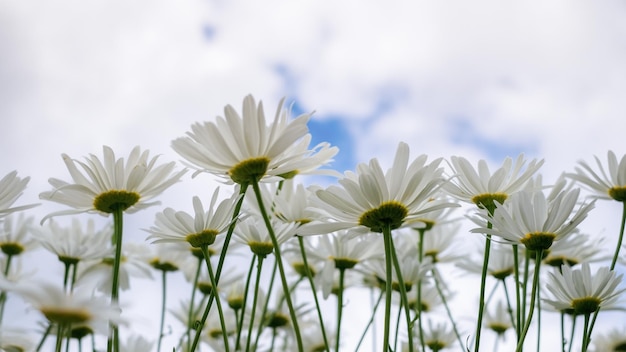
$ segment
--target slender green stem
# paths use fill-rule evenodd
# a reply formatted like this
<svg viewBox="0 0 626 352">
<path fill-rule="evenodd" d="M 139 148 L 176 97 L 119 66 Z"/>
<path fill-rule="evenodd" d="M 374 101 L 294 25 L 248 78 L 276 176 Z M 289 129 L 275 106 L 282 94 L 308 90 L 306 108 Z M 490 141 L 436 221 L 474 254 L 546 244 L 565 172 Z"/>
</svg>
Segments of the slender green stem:
<svg viewBox="0 0 626 352">
<path fill-rule="evenodd" d="M 540 351 L 541 333 L 541 319 L 542 315 L 541 306 L 541 290 L 539 289 L 538 288 L 536 293 L 537 297 L 536 299 L 537 305 L 537 351 Z"/>
<path fill-rule="evenodd" d="M 253 338 L 252 333 L 254 323 L 256 308 L 258 300 L 259 291 L 261 278 L 262 269 L 262 265 L 264 257 L 255 255 L 258 259 L 257 270 L 257 274 L 255 282 L 255 287 L 253 293 L 253 300 L 251 313 L 250 318 L 246 347 L 246 351 L 250 351 L 250 345 Z"/>
<path fill-rule="evenodd" d="M 565 331 L 565 316 L 564 312 L 561 311 L 560 316 L 560 322 L 561 340 L 562 352 L 566 352 L 566 348 Z"/>
<path fill-rule="evenodd" d="M 7 299 L 7 295 L 6 291 L 2 290 L 1 292 L 0 290 L 0 327 L 1 325 L 4 311 L 5 303 Z M 10 268 L 10 266 L 13 255 L 9 254 L 7 254 L 6 267 L 5 265 L 4 272 L 4 277 L 7 278 Z"/>
<path fill-rule="evenodd" d="M 403 306 L 401 301 L 397 311 L 396 322 L 394 338 L 394 344 L 393 351 L 397 351 L 397 346 L 399 337 L 400 327 L 400 323 L 402 315 L 402 312 Z M 413 343 L 409 343 L 410 346 Z"/>
<path fill-rule="evenodd" d="M 324 325 L 324 321 L 322 315 L 321 309 L 314 282 L 312 273 L 311 273 L 309 265 L 308 266 L 307 256 L 304 245 L 304 241 L 301 236 L 297 236 L 304 266 L 306 275 L 308 279 L 309 283 L 315 303 L 321 330 L 322 336 L 324 341 L 325 347 L 328 352 L 329 348 L 329 345 Z"/>
<path fill-rule="evenodd" d="M 335 352 L 339 352 L 340 343 L 341 329 L 341 324 L 343 308 L 343 294 L 344 286 L 345 268 L 339 268 L 339 287 L 337 295 L 337 329 L 335 345 Z"/>
<path fill-rule="evenodd" d="M 69 272 L 70 274 L 72 264 L 69 262 L 63 262 L 64 266 L 64 271 L 63 288 L 65 293 L 67 290 L 69 276 Z"/>
<path fill-rule="evenodd" d="M 273 265 L 272 272 L 269 285 L 266 296 L 267 298 L 264 303 L 262 312 L 261 316 L 265 319 L 267 315 L 269 304 L 269 299 L 273 291 L 274 285 L 277 269 L 277 261 L 275 260 Z M 255 346 L 258 346 L 263 327 L 264 327 L 263 320 L 258 326 L 256 338 L 255 342 Z M 276 308 L 280 308 L 280 305 Z"/>
<path fill-rule="evenodd" d="M 49 322 L 48 321 L 48 325 L 42 337 L 35 350 L 35 351 L 39 352 L 43 346 L 45 342 L 45 341 L 50 333 L 53 326 L 53 324 Z"/>
<path fill-rule="evenodd" d="M 115 256 L 113 266 L 113 271 L 111 295 L 112 303 L 117 305 L 119 301 L 119 272 L 122 259 L 123 215 L 123 211 L 121 207 L 116 207 L 113 211 L 114 231 L 112 239 L 115 247 Z M 119 330 L 117 325 L 111 322 L 111 335 L 108 339 L 107 348 L 108 351 L 112 351 L 119 352 Z"/>
<path fill-rule="evenodd" d="M 571 329 L 569 342 L 570 344 L 568 350 L 568 352 L 571 352 L 572 350 L 574 337 L 575 333 L 577 316 L 573 315 L 572 316 L 572 325 Z"/>
<path fill-rule="evenodd" d="M 376 302 L 373 307 L 372 312 L 372 314 L 369 321 L 365 328 L 363 333 L 360 338 L 355 350 L 355 351 L 359 351 L 359 349 L 365 337 L 375 318 L 377 309 L 381 302 L 383 297 L 384 291 L 381 290 L 381 292 Z"/>
<path fill-rule="evenodd" d="M 453 330 L 461 348 L 461 350 L 465 350 L 465 346 L 462 340 L 455 320 L 452 315 L 452 313 L 447 302 L 447 300 L 440 286 L 439 280 L 439 276 L 437 273 L 436 268 L 433 268 L 433 273 L 435 285 L 437 291 L 440 297 L 453 328 Z"/>
<path fill-rule="evenodd" d="M 210 254 L 208 250 L 208 245 L 201 246 L 201 247 L 205 260 L 207 266 L 208 272 L 212 287 L 211 292 L 211 296 L 215 297 L 215 300 L 218 311 L 224 344 L 224 351 L 227 352 L 229 351 L 228 331 L 224 319 L 224 314 L 223 312 L 217 284 L 210 260 Z M 203 325 L 206 320 L 205 317 L 201 324 Z"/>
<path fill-rule="evenodd" d="M 539 278 L 540 273 L 541 261 L 543 254 L 543 249 L 535 250 L 536 253 L 535 270 L 534 269 L 533 282 L 531 292 L 531 299 L 529 307 L 528 316 L 525 322 L 525 325 L 519 340 L 516 351 L 521 352 L 523 349 L 524 341 L 528 331 L 531 324 L 535 303 L 537 297 Z"/>
<path fill-rule="evenodd" d="M 515 295 L 516 295 L 516 323 L 514 324 L 517 338 L 516 341 L 518 341 L 521 334 L 521 313 L 522 315 L 521 306 L 520 283 L 519 277 L 520 279 L 519 266 L 519 254 L 518 245 L 514 244 L 512 247 L 513 251 L 514 267 Z"/>
<path fill-rule="evenodd" d="M 595 311 L 592 319 L 591 322 L 587 336 L 587 344 L 589 344 L 591 340 L 591 335 L 596 322 L 596 320 L 600 311 L 601 307 L 597 307 L 599 308 Z"/>
<path fill-rule="evenodd" d="M 482 328 L 482 322 L 485 305 L 485 300 L 486 280 L 488 268 L 490 252 L 491 240 L 491 235 L 486 235 L 483 265 L 481 275 L 481 282 L 479 304 L 478 310 L 478 314 L 476 326 L 475 343 L 474 352 L 478 352 L 479 350 L 480 340 Z M 488 228 L 492 228 L 491 222 L 488 222 Z"/>
<path fill-rule="evenodd" d="M 392 252 L 390 239 L 391 237 L 391 230 L 389 224 L 383 228 L 385 256 L 385 269 L 386 273 L 385 284 L 385 315 L 384 319 L 383 352 L 388 352 L 389 347 L 390 329 L 391 301 L 393 273 L 392 270 Z"/>
<path fill-rule="evenodd" d="M 163 335 L 164 322 L 165 318 L 166 300 L 166 289 L 167 285 L 166 278 L 167 271 L 166 270 L 162 270 L 162 303 L 161 308 L 160 325 L 157 346 L 157 352 L 160 352 L 161 348 L 162 340 L 164 333 Z"/>
<path fill-rule="evenodd" d="M 62 350 L 62 345 L 63 337 L 64 333 L 65 333 L 63 328 L 64 328 L 63 324 L 58 324 L 57 329 L 57 337 L 56 341 L 55 352 L 61 352 Z"/>
<path fill-rule="evenodd" d="M 418 280 L 417 293 L 417 314 L 418 320 L 419 338 L 422 351 L 426 350 L 425 346 L 423 326 L 422 303 L 422 279 Z M 418 248 L 418 258 L 420 263 L 422 263 L 423 259 L 424 252 L 423 245 L 426 228 L 421 228 L 417 230 L 419 235 Z"/>
<path fill-rule="evenodd" d="M 507 306 L 507 311 L 512 325 L 517 331 L 516 323 L 515 319 L 513 315 L 513 311 L 509 293 L 507 288 L 506 279 L 502 279 L 501 281 L 504 289 Z"/>
<path fill-rule="evenodd" d="M 289 287 L 286 278 L 281 255 L 280 246 L 278 242 L 263 202 L 262 195 L 257 181 L 252 184 L 260 210 L 269 234 L 274 248 L 275 258 L 278 265 L 278 269 L 283 287 L 285 297 L 289 310 L 292 321 L 292 325 L 295 333 L 298 351 L 303 352 L 303 347 L 301 335 L 297 318 L 289 292 Z"/>
<path fill-rule="evenodd" d="M 237 335 L 235 345 L 235 350 L 238 351 L 240 347 L 240 343 L 241 335 L 243 328 L 243 323 L 245 315 L 247 304 L 248 293 L 254 266 L 255 262 L 256 262 L 257 256 L 253 254 L 250 264 L 247 276 L 244 290 L 243 301 L 242 306 L 243 308 L 241 312 L 240 317 L 238 317 L 237 328 Z M 249 334 L 248 338 L 251 339 L 251 334 Z"/>
<path fill-rule="evenodd" d="M 581 352 L 586 352 L 588 348 L 589 342 L 588 336 L 589 330 L 590 314 L 588 313 L 584 315 L 584 323 L 583 332 L 582 345 Z"/>
<path fill-rule="evenodd" d="M 200 274 L 202 265 L 202 259 L 198 257 L 197 265 L 192 286 L 190 303 L 189 304 L 188 317 L 186 329 L 185 334 L 187 341 L 187 352 L 190 352 L 191 344 L 192 343 L 191 338 L 191 330 L 193 322 L 192 322 L 195 316 L 194 313 L 195 299 L 196 289 Z"/>
<path fill-rule="evenodd" d="M 523 277 L 521 297 L 521 326 L 526 326 L 526 308 L 528 293 L 528 283 L 530 271 L 530 252 L 527 250 L 525 250 L 525 260 Z M 520 338 L 522 333 L 522 330 L 520 330 Z"/>
<path fill-rule="evenodd" d="M 399 285 L 399 289 L 401 298 L 401 304 L 404 308 L 406 319 L 406 325 L 408 337 L 408 341 L 412 342 L 408 344 L 409 346 L 409 352 L 413 352 L 413 325 L 412 320 L 410 315 L 411 309 L 408 303 L 407 293 L 406 292 L 407 288 L 406 288 L 397 254 L 391 233 L 390 229 L 387 234 L 390 245 L 393 265 L 394 265 Z M 420 265 L 422 264 L 420 261 Z"/>
<path fill-rule="evenodd" d="M 612 261 L 611 265 L 610 270 L 614 270 L 619 254 L 622 244 L 624 233 L 626 222 L 626 201 L 622 202 L 623 205 L 623 209 L 621 222 L 620 231 L 616 248 Z"/>
</svg>

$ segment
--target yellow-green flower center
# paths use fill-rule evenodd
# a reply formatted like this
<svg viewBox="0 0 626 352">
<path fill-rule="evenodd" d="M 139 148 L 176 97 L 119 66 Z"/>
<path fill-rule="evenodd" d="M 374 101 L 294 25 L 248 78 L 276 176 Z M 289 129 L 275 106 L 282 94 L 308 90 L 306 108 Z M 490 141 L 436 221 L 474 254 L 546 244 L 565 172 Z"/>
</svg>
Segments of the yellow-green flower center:
<svg viewBox="0 0 626 352">
<path fill-rule="evenodd" d="M 433 351 L 439 351 L 447 346 L 444 341 L 435 340 L 433 341 L 426 341 L 426 345 Z"/>
<path fill-rule="evenodd" d="M 615 346 L 613 351 L 617 352 L 621 352 L 622 351 L 626 352 L 626 341 L 621 341 L 620 343 Z"/>
<path fill-rule="evenodd" d="M 569 258 L 563 255 L 559 255 L 561 256 L 549 256 L 545 261 L 546 264 L 554 267 L 559 268 L 563 265 L 566 264 L 569 266 L 573 266 L 579 263 L 579 261 L 573 258 Z"/>
<path fill-rule="evenodd" d="M 438 257 L 439 252 L 436 250 L 428 250 L 430 251 L 425 251 L 424 254 L 425 257 L 431 257 L 432 261 L 432 263 L 437 263 L 439 262 Z"/>
<path fill-rule="evenodd" d="M 199 248 L 204 246 L 208 246 L 214 243 L 218 232 L 214 230 L 203 230 L 201 233 L 190 234 L 185 237 L 186 241 L 194 248 Z"/>
<path fill-rule="evenodd" d="M 359 261 L 349 258 L 330 258 L 333 259 L 335 264 L 335 268 L 342 270 L 348 269 L 352 269 L 358 262 Z"/>
<path fill-rule="evenodd" d="M 227 298 L 227 302 L 230 308 L 234 310 L 242 309 L 244 301 L 244 297 L 242 295 L 238 295 L 236 296 L 230 296 Z"/>
<path fill-rule="evenodd" d="M 163 262 L 160 261 L 159 258 L 153 258 L 155 259 L 151 260 L 149 264 L 154 268 L 161 271 L 167 272 L 171 272 L 176 271 L 180 268 L 174 263 L 165 261 Z"/>
<path fill-rule="evenodd" d="M 4 253 L 9 256 L 17 255 L 21 254 L 24 250 L 25 249 L 20 243 L 14 242 L 8 242 L 0 244 L 0 250 Z"/>
<path fill-rule="evenodd" d="M 514 269 L 512 268 L 507 268 L 505 269 L 492 271 L 490 275 L 499 280 L 503 280 L 507 278 L 509 276 L 514 273 Z"/>
<path fill-rule="evenodd" d="M 252 252 L 260 257 L 264 258 L 269 254 L 273 252 L 274 247 L 272 243 L 267 242 L 249 241 L 248 244 Z"/>
<path fill-rule="evenodd" d="M 306 267 L 304 263 L 302 262 L 298 262 L 296 263 L 292 263 L 292 266 L 295 272 L 297 273 L 302 277 L 306 277 L 307 275 Z M 309 274 L 313 277 L 314 277 L 316 273 L 315 268 L 310 265 L 308 266 Z"/>
<path fill-rule="evenodd" d="M 575 313 L 584 315 L 593 313 L 600 307 L 601 301 L 598 297 L 585 297 L 584 298 L 580 298 L 572 300 L 572 307 Z"/>
<path fill-rule="evenodd" d="M 91 316 L 89 312 L 84 310 L 76 309 L 66 309 L 55 307 L 43 307 L 39 309 L 49 321 L 64 325 L 71 324 L 71 325 L 84 323 L 90 320 Z"/>
<path fill-rule="evenodd" d="M 272 328 L 277 328 L 285 326 L 289 324 L 289 317 L 279 312 L 277 312 L 269 315 L 267 319 L 267 327 Z"/>
<path fill-rule="evenodd" d="M 259 157 L 245 160 L 240 162 L 231 168 L 228 172 L 229 175 L 234 182 L 240 184 L 252 184 L 258 182 L 265 174 L 270 163 L 270 159 L 266 157 Z"/>
<path fill-rule="evenodd" d="M 64 256 L 60 255 L 58 257 L 59 261 L 60 261 L 66 265 L 75 265 L 80 262 L 80 258 Z"/>
<path fill-rule="evenodd" d="M 552 233 L 540 232 L 536 232 L 532 233 L 527 233 L 520 241 L 527 249 L 532 251 L 543 250 L 550 248 L 554 241 L 556 235 Z"/>
<path fill-rule="evenodd" d="M 209 296 L 208 295 L 212 294 L 213 288 L 212 284 L 209 282 L 198 282 L 197 285 L 198 290 L 205 295 Z"/>
<path fill-rule="evenodd" d="M 509 327 L 510 326 L 505 324 L 499 323 L 493 323 L 488 325 L 488 327 L 493 331 L 500 335 L 504 334 L 508 329 Z"/>
<path fill-rule="evenodd" d="M 470 200 L 474 203 L 480 208 L 485 209 L 492 215 L 496 207 L 496 203 L 503 204 L 508 197 L 508 195 L 504 193 L 487 193 L 481 194 L 475 196 Z"/>
<path fill-rule="evenodd" d="M 624 202 L 626 202 L 626 186 L 617 186 L 619 187 L 614 187 L 610 188 L 608 192 L 610 197 L 617 201 Z"/>
<path fill-rule="evenodd" d="M 93 205 L 96 210 L 106 213 L 112 213 L 117 210 L 121 210 L 123 211 L 127 209 L 135 204 L 139 201 L 140 197 L 139 193 L 123 190 L 111 190 L 100 194 L 95 197 Z"/>
<path fill-rule="evenodd" d="M 93 331 L 90 327 L 83 325 L 84 326 L 80 326 L 71 329 L 71 337 L 80 340 L 86 336 L 90 335 L 94 332 Z"/>
<path fill-rule="evenodd" d="M 286 179 L 291 179 L 293 178 L 299 173 L 298 170 L 294 170 L 278 175 L 278 176 L 283 178 Z"/>
<path fill-rule="evenodd" d="M 395 201 L 390 201 L 386 202 L 383 202 L 379 207 L 369 210 L 362 214 L 359 220 L 359 225 L 366 226 L 373 232 L 381 233 L 384 228 L 388 227 L 392 230 L 400 227 L 408 214 L 408 210 L 402 203 Z"/>
</svg>

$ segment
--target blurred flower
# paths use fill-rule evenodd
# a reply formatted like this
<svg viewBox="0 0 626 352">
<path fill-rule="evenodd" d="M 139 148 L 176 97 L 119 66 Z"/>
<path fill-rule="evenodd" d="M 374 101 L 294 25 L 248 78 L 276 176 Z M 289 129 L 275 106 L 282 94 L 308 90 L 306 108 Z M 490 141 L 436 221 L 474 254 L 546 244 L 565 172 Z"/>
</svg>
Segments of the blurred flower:
<svg viewBox="0 0 626 352">
<path fill-rule="evenodd" d="M 488 308 L 485 313 L 484 326 L 489 329 L 493 331 L 498 335 L 504 335 L 507 330 L 513 327 L 511 320 L 511 316 L 509 315 L 506 307 L 503 301 L 498 301 L 493 309 Z"/>
<path fill-rule="evenodd" d="M 31 352 L 35 351 L 36 345 L 36 340 L 30 336 L 26 331 L 4 327 L 0 327 L 0 351 L 7 352 Z"/>
<path fill-rule="evenodd" d="M 576 173 L 568 173 L 567 176 L 589 187 L 595 192 L 597 197 L 603 199 L 613 199 L 622 202 L 626 202 L 626 155 L 624 155 L 618 163 L 617 157 L 613 151 L 608 151 L 607 155 L 608 163 L 608 170 L 605 170 L 601 162 L 596 155 L 595 158 L 600 174 L 596 173 L 584 160 L 579 162 L 580 167 L 575 168 Z"/>
<path fill-rule="evenodd" d="M 11 208 L 14 202 L 21 196 L 29 181 L 30 177 L 21 178 L 17 176 L 17 171 L 12 171 L 0 180 L 0 219 L 11 213 L 31 208 L 37 206 L 38 204 L 25 205 Z"/>
<path fill-rule="evenodd" d="M 590 262 L 605 259 L 598 255 L 602 252 L 602 246 L 603 238 L 598 239 L 594 238 L 592 239 L 589 235 L 581 233 L 576 228 L 572 234 L 554 243 L 547 252 L 543 262 L 552 266 L 559 267 L 564 264 L 571 266 L 584 262 Z"/>
<path fill-rule="evenodd" d="M 618 275 L 607 267 L 600 267 L 595 274 L 591 274 L 589 263 L 582 263 L 580 269 L 572 269 L 566 265 L 562 265 L 560 274 L 557 270 L 549 273 L 549 280 L 546 285 L 547 289 L 552 293 L 554 299 L 545 299 L 543 300 L 560 311 L 569 310 L 573 310 L 575 314 L 590 314 L 601 308 L 609 307 L 619 299 L 619 295 L 626 290 L 626 289 L 616 289 L 621 282 L 623 274 Z"/>
<path fill-rule="evenodd" d="M 9 256 L 21 255 L 24 251 L 35 248 L 38 244 L 36 240 L 31 236 L 32 226 L 34 219 L 33 217 L 25 217 L 23 213 L 18 215 L 11 214 L 6 216 L 3 221 L 0 228 L 0 250 L 5 254 Z"/>
<path fill-rule="evenodd" d="M 592 341 L 593 351 L 598 352 L 621 351 L 626 350 L 626 328 L 622 327 L 623 328 L 614 328 L 607 332 L 603 333 L 594 334 Z"/>
<path fill-rule="evenodd" d="M 119 324 L 123 322 L 120 316 L 120 309 L 111 303 L 109 299 L 105 297 L 97 297 L 92 295 L 91 290 L 84 288 L 77 288 L 71 293 L 66 293 L 62 288 L 51 284 L 43 283 L 32 283 L 28 285 L 22 285 L 15 289 L 21 296 L 29 302 L 37 309 L 51 322 L 56 324 L 69 325 L 81 324 L 89 326 L 93 331 L 107 336 L 109 332 L 109 323 L 114 323 Z"/>
<path fill-rule="evenodd" d="M 150 201 L 166 189 L 178 181 L 187 170 L 173 172 L 176 163 L 172 162 L 156 167 L 157 156 L 149 160 L 149 151 L 141 152 L 140 147 L 135 147 L 131 152 L 125 164 L 123 157 L 117 160 L 112 149 L 107 146 L 103 146 L 104 163 L 93 154 L 84 163 L 63 154 L 63 159 L 74 182 L 70 183 L 54 178 L 48 179 L 54 190 L 40 193 L 40 198 L 68 205 L 75 209 L 55 212 L 46 216 L 42 221 L 54 216 L 87 212 L 98 212 L 102 214 L 107 214 L 119 209 L 131 213 L 159 203 Z"/>
<path fill-rule="evenodd" d="M 251 216 L 238 224 L 234 232 L 234 239 L 243 244 L 248 245 L 251 251 L 256 255 L 264 257 L 274 251 L 274 246 L 269 233 L 262 219 Z M 278 244 L 280 245 L 285 242 L 294 237 L 297 230 L 297 224 L 291 223 L 285 223 L 274 221 L 272 225 L 276 238 Z"/>
<path fill-rule="evenodd" d="M 162 212 L 156 214 L 155 225 L 145 230 L 151 234 L 147 239 L 154 239 L 153 243 L 170 242 L 187 242 L 193 247 L 198 247 L 207 246 L 213 244 L 218 234 L 225 232 L 233 221 L 233 213 L 237 202 L 240 196 L 236 194 L 222 201 L 216 206 L 219 193 L 219 187 L 214 191 L 209 208 L 206 212 L 198 196 L 193 198 L 194 216 L 182 211 L 177 211 L 168 207 Z"/>
<path fill-rule="evenodd" d="M 120 347 L 120 351 L 146 352 L 151 352 L 154 345 L 154 341 L 150 341 L 139 335 L 132 335 L 127 338 L 125 342 L 121 342 Z"/>
<path fill-rule="evenodd" d="M 490 252 L 491 254 L 487 269 L 487 274 L 499 280 L 503 280 L 513 274 L 515 270 L 514 259 L 511 245 L 504 245 L 495 243 L 491 248 Z M 480 274 L 482 271 L 483 249 L 477 249 L 478 256 L 466 256 L 461 258 L 456 264 L 459 268 L 473 273 Z M 521 254 L 519 258 L 524 258 L 521 249 L 517 252 Z"/>
<path fill-rule="evenodd" d="M 63 226 L 54 221 L 50 221 L 47 226 L 37 229 L 36 233 L 36 237 L 41 245 L 59 258 L 59 260 L 65 263 L 77 263 L 84 260 L 99 260 L 109 255 L 112 255 L 113 248 L 111 244 L 111 239 L 113 235 L 113 228 L 108 225 L 99 230 L 95 230 L 95 225 L 92 219 L 89 220 L 84 228 L 78 219 L 74 217 L 70 226 Z"/>
<path fill-rule="evenodd" d="M 498 204 L 492 216 L 484 213 L 478 214 L 486 221 L 491 222 L 493 228 L 484 227 L 473 229 L 472 232 L 495 235 L 513 243 L 520 243 L 530 250 L 544 250 L 550 248 L 553 242 L 557 241 L 571 233 L 586 217 L 589 212 L 594 206 L 594 202 L 581 205 L 575 213 L 573 211 L 578 201 L 579 189 L 564 191 L 558 194 L 554 199 L 548 200 L 542 192 L 532 192 L 522 191 L 515 194 L 504 204 Z"/>
<path fill-rule="evenodd" d="M 208 172 L 240 184 L 250 184 L 265 178 L 271 181 L 289 178 L 298 173 L 308 173 L 329 162 L 338 151 L 336 147 L 330 147 L 327 143 L 323 143 L 311 150 L 307 149 L 311 137 L 307 136 L 308 130 L 307 124 L 310 114 L 303 114 L 289 122 L 290 111 L 283 109 L 283 101 L 280 102 L 273 122 L 267 126 L 262 102 L 256 103 L 252 95 L 244 97 L 242 116 L 238 114 L 232 106 L 227 105 L 224 110 L 225 117 L 218 116 L 215 122 L 194 123 L 191 127 L 192 131 L 172 142 L 172 148 L 198 170 L 196 174 L 200 172 Z"/>
<path fill-rule="evenodd" d="M 377 159 L 372 159 L 369 164 L 358 164 L 357 173 L 347 172 L 339 182 L 342 187 L 332 185 L 325 189 L 320 189 L 315 192 L 319 200 L 316 205 L 324 217 L 303 225 L 297 233 L 302 234 L 313 234 L 328 233 L 343 229 L 355 228 L 362 232 L 382 232 L 384 227 L 388 226 L 392 229 L 414 225 L 422 214 L 442 208 L 456 206 L 456 204 L 432 199 L 444 181 L 442 177 L 443 169 L 438 167 L 442 159 L 438 159 L 426 165 L 427 155 L 422 155 L 409 164 L 409 146 L 405 143 L 400 143 L 392 167 L 384 174 Z"/>
<path fill-rule="evenodd" d="M 423 329 L 423 337 L 424 343 L 431 351 L 436 352 L 451 348 L 456 341 L 456 337 L 451 326 L 444 322 L 434 324 L 432 320 L 429 319 L 427 325 Z M 414 346 L 420 346 L 421 343 L 419 339 L 419 330 L 415 335 L 413 343 Z M 408 347 L 403 345 L 403 351 L 408 351 Z"/>
<path fill-rule="evenodd" d="M 475 204 L 480 207 L 489 209 L 494 207 L 494 200 L 502 204 L 513 193 L 519 191 L 525 184 L 542 165 L 543 161 L 532 160 L 523 172 L 521 172 L 526 162 L 523 154 L 520 154 L 514 164 L 511 158 L 507 157 L 504 161 L 503 165 L 492 174 L 489 170 L 486 161 L 482 160 L 478 161 L 478 169 L 476 172 L 467 159 L 455 156 L 451 157 L 451 166 L 454 173 L 452 182 L 446 183 L 445 190 L 457 199 Z"/>
<path fill-rule="evenodd" d="M 118 280 L 120 290 L 128 290 L 130 287 L 130 277 L 143 278 L 152 278 L 152 273 L 149 265 L 150 251 L 144 244 L 130 243 L 125 243 L 122 251 L 122 255 Z M 107 293 L 111 292 L 113 276 L 113 272 L 111 268 L 113 264 L 113 258 L 105 258 L 96 262 L 87 262 L 87 268 L 83 267 L 79 272 L 78 282 L 88 282 L 93 284 L 100 292 Z"/>
</svg>

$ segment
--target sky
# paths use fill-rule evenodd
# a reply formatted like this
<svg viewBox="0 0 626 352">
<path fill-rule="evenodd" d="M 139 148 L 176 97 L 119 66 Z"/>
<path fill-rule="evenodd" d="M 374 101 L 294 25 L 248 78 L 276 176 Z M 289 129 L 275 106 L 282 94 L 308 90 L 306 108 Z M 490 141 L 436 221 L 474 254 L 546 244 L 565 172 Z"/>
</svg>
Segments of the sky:
<svg viewBox="0 0 626 352">
<path fill-rule="evenodd" d="M 608 150 L 624 155 L 626 76 L 626 5 L 622 2 L 575 2 L 560 0 L 546 2 L 456 1 L 262 1 L 73 1 L 0 1 L 0 175 L 13 171 L 32 178 L 21 204 L 39 202 L 38 193 L 49 190 L 48 177 L 69 179 L 61 157 L 62 152 L 79 159 L 91 153 L 102 155 L 102 145 L 111 146 L 121 157 L 138 145 L 165 161 L 180 160 L 170 147 L 171 141 L 185 134 L 193 122 L 211 120 L 229 103 L 239 110 L 244 96 L 251 93 L 272 111 L 283 96 L 295 113 L 314 112 L 309 125 L 314 141 L 329 141 L 341 149 L 333 167 L 342 172 L 375 157 L 388 166 L 399 142 L 408 142 L 414 156 L 424 153 L 433 158 L 460 155 L 474 162 L 484 158 L 495 168 L 506 157 L 524 153 L 529 158 L 545 158 L 542 173 L 548 184 L 565 171 L 571 172 L 579 159 L 591 161 L 596 154 L 604 161 Z M 202 176 L 175 186 L 174 191 L 163 195 L 163 203 L 190 199 L 194 194 L 209 196 L 213 179 Z M 616 231 L 618 211 L 608 207 L 598 218 L 598 233 Z M 60 207 L 43 203 L 35 212 L 42 216 Z"/>
</svg>

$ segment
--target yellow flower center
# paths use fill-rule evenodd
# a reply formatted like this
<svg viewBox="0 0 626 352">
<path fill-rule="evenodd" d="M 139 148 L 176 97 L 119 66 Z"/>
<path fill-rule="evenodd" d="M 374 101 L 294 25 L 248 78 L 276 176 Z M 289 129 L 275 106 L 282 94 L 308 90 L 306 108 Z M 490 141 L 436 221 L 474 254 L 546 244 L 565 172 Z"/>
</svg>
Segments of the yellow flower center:
<svg viewBox="0 0 626 352">
<path fill-rule="evenodd" d="M 408 214 L 408 210 L 402 203 L 395 201 L 389 201 L 387 202 L 383 202 L 379 207 L 369 210 L 362 214 L 359 220 L 359 225 L 366 226 L 373 232 L 381 233 L 387 226 L 392 230 L 400 227 Z"/>
<path fill-rule="evenodd" d="M 497 323 L 491 323 L 493 324 L 489 324 L 488 327 L 499 335 L 501 335 L 505 333 L 508 330 L 509 326 L 505 324 Z"/>
<path fill-rule="evenodd" d="M 618 352 L 624 351 L 626 352 L 626 341 L 620 341 L 620 343 L 615 346 L 613 351 Z"/>
<path fill-rule="evenodd" d="M 71 257 L 65 256 L 59 255 L 61 256 L 58 256 L 59 261 L 60 261 L 66 265 L 76 265 L 80 260 L 80 258 Z"/>
<path fill-rule="evenodd" d="M 277 328 L 285 326 L 289 324 L 289 317 L 279 312 L 275 312 L 277 313 L 270 314 L 270 315 L 267 320 L 267 327 L 272 328 Z"/>
<path fill-rule="evenodd" d="M 334 260 L 335 266 L 338 269 L 343 270 L 348 269 L 352 269 L 358 262 L 359 261 L 349 258 L 330 258 Z"/>
<path fill-rule="evenodd" d="M 218 232 L 214 230 L 203 230 L 201 233 L 190 234 L 185 237 L 186 241 L 194 248 L 199 248 L 203 246 L 208 246 L 214 243 Z"/>
<path fill-rule="evenodd" d="M 93 204 L 95 209 L 102 212 L 107 213 L 112 213 L 117 210 L 121 210 L 123 211 L 127 209 L 135 204 L 139 201 L 140 197 L 139 193 L 123 190 L 111 190 L 100 194 L 95 197 Z"/>
<path fill-rule="evenodd" d="M 273 252 L 274 247 L 272 243 L 265 242 L 249 241 L 248 244 L 252 252 L 260 257 L 265 258 L 265 257 Z"/>
<path fill-rule="evenodd" d="M 299 274 L 302 277 L 306 277 L 307 275 L 306 267 L 304 263 L 302 262 L 298 262 L 296 263 L 292 263 L 292 266 L 295 272 Z M 312 277 L 314 277 L 316 273 L 315 269 L 310 264 L 308 267 L 309 272 Z"/>
<path fill-rule="evenodd" d="M 208 295 L 212 294 L 213 291 L 213 287 L 211 283 L 207 282 L 198 282 L 197 285 L 198 290 L 205 295 L 209 296 Z"/>
<path fill-rule="evenodd" d="M 624 202 L 626 202 L 626 186 L 621 186 L 619 187 L 614 187 L 610 188 L 608 192 L 610 197 L 617 201 Z"/>
<path fill-rule="evenodd" d="M 86 336 L 93 334 L 93 330 L 87 326 L 79 326 L 75 328 L 72 328 L 71 333 L 71 337 L 79 340 L 85 337 Z"/>
<path fill-rule="evenodd" d="M 252 184 L 258 182 L 265 174 L 269 165 L 270 159 L 266 157 L 259 157 L 245 160 L 232 167 L 228 172 L 229 175 L 234 182 L 240 184 Z"/>
<path fill-rule="evenodd" d="M 533 233 L 528 233 L 520 240 L 522 244 L 524 244 L 527 249 L 532 251 L 543 250 L 550 248 L 555 239 L 556 235 L 552 233 L 540 232 L 535 232 Z"/>
<path fill-rule="evenodd" d="M 508 197 L 508 195 L 504 193 L 487 193 L 483 194 L 477 195 L 470 200 L 474 203 L 480 208 L 485 209 L 492 215 L 496 207 L 496 202 L 502 205 Z"/>
<path fill-rule="evenodd" d="M 167 272 L 171 272 L 176 271 L 179 269 L 177 265 L 173 263 L 165 261 L 166 262 L 161 262 L 159 258 L 153 258 L 155 259 L 151 260 L 149 264 L 154 268 L 161 271 Z"/>
<path fill-rule="evenodd" d="M 84 310 L 78 309 L 67 309 L 56 307 L 43 307 L 39 309 L 49 321 L 60 324 L 64 325 L 71 324 L 69 325 L 85 323 L 90 320 L 91 316 L 89 312 Z"/>
<path fill-rule="evenodd" d="M 243 296 L 239 295 L 238 296 L 232 297 L 228 297 L 227 301 L 230 308 L 234 310 L 237 310 L 242 308 L 243 307 L 243 303 L 244 301 Z"/>
<path fill-rule="evenodd" d="M 14 242 L 8 242 L 0 244 L 0 250 L 4 253 L 9 256 L 17 255 L 21 254 L 24 250 L 25 249 L 20 243 Z"/>
<path fill-rule="evenodd" d="M 508 268 L 506 269 L 494 271 L 490 275 L 499 280 L 503 280 L 515 272 L 513 268 Z"/>
<path fill-rule="evenodd" d="M 576 314 L 581 314 L 585 315 L 593 313 L 600 307 L 601 301 L 598 297 L 585 297 L 584 298 L 580 298 L 572 300 L 572 307 Z"/>
<path fill-rule="evenodd" d="M 568 258 L 562 255 L 560 256 L 551 256 L 547 258 L 546 257 L 545 263 L 548 265 L 553 266 L 559 269 L 562 265 L 566 264 L 569 266 L 573 266 L 579 263 L 579 261 L 573 258 Z"/>
</svg>

